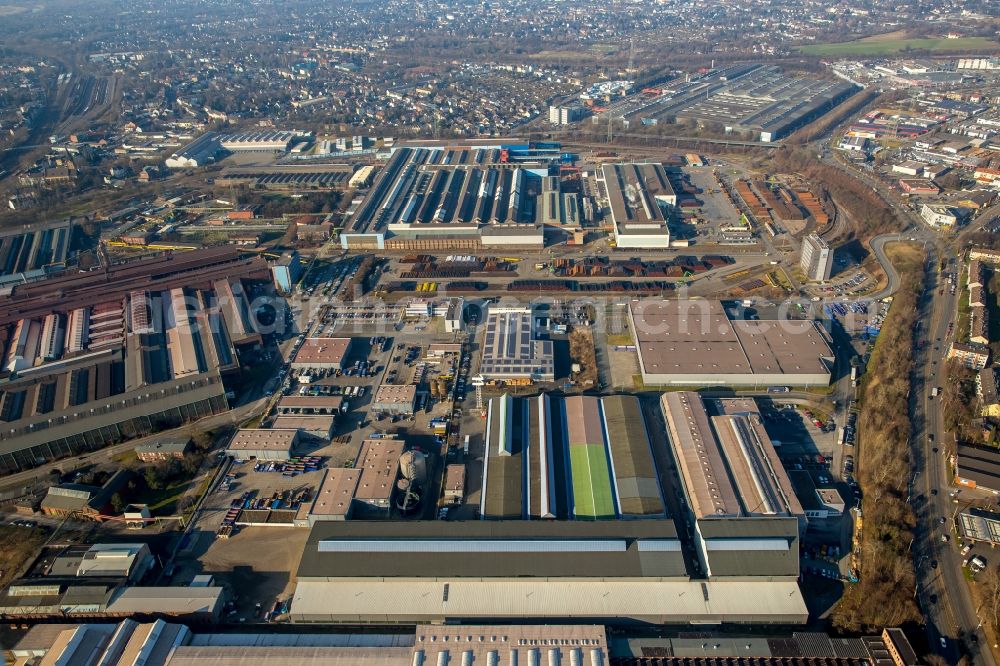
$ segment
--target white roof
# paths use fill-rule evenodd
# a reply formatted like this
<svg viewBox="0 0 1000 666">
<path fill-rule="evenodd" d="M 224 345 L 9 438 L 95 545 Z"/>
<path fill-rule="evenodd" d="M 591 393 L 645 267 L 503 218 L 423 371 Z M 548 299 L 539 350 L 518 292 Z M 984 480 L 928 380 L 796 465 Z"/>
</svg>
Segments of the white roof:
<svg viewBox="0 0 1000 666">
<path fill-rule="evenodd" d="M 364 616 L 428 618 L 506 618 L 510 617 L 561 618 L 596 618 L 629 617 L 661 618 L 663 622 L 698 623 L 754 618 L 763 621 L 805 622 L 808 612 L 796 581 L 761 581 L 581 580 L 558 580 L 522 582 L 508 579 L 484 580 L 380 580 L 362 581 L 361 580 L 301 581 L 297 584 L 292 603 L 293 615 L 298 616 L 316 615 L 334 619 Z"/>
</svg>

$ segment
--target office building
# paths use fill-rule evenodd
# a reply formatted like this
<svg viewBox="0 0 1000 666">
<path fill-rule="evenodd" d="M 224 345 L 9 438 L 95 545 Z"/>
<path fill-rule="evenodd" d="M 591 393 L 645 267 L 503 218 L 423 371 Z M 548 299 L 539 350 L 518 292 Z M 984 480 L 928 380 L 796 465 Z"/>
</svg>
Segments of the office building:
<svg viewBox="0 0 1000 666">
<path fill-rule="evenodd" d="M 812 281 L 823 282 L 830 278 L 833 266 L 834 252 L 825 240 L 816 234 L 810 234 L 803 239 L 801 253 L 800 266 L 807 279 Z"/>
</svg>

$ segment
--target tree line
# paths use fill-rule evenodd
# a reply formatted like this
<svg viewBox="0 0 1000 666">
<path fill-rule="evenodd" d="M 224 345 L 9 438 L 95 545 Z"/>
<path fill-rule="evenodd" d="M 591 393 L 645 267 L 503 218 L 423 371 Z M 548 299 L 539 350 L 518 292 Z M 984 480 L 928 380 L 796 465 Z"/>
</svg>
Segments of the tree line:
<svg viewBox="0 0 1000 666">
<path fill-rule="evenodd" d="M 896 266 L 901 276 L 901 285 L 882 328 L 865 376 L 858 427 L 858 480 L 863 494 L 862 513 L 863 527 L 860 548 L 860 583 L 849 586 L 833 615 L 834 626 L 845 631 L 870 631 L 922 620 L 914 596 L 916 577 L 910 550 L 916 518 L 908 501 L 911 474 L 909 451 L 910 426 L 908 401 L 914 340 L 913 331 L 918 315 L 918 299 L 923 287 L 923 259 L 921 255 Z"/>
</svg>

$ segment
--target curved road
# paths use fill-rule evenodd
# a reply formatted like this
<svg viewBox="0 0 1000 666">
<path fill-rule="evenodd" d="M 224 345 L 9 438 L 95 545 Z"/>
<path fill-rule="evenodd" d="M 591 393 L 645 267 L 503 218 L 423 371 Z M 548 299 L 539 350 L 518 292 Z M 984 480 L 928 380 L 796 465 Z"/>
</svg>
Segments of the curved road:
<svg viewBox="0 0 1000 666">
<path fill-rule="evenodd" d="M 898 290 L 900 282 L 900 276 L 885 253 L 885 246 L 890 242 L 917 241 L 916 236 L 906 236 L 897 233 L 895 234 L 885 234 L 871 238 L 869 244 L 871 249 L 886 275 L 887 281 L 886 287 L 874 294 L 869 295 L 873 299 L 881 299 L 893 294 Z"/>
</svg>

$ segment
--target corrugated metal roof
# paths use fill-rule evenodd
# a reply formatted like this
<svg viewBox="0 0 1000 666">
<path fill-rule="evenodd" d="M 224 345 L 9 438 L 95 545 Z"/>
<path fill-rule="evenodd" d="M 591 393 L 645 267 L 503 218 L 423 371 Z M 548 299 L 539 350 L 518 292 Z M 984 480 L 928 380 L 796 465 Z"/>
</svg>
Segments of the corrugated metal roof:
<svg viewBox="0 0 1000 666">
<path fill-rule="evenodd" d="M 624 516 L 637 516 L 665 515 L 665 510 L 649 439 L 638 399 L 632 396 L 609 396 L 601 398 L 620 512 Z"/>
</svg>

